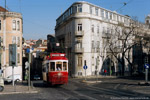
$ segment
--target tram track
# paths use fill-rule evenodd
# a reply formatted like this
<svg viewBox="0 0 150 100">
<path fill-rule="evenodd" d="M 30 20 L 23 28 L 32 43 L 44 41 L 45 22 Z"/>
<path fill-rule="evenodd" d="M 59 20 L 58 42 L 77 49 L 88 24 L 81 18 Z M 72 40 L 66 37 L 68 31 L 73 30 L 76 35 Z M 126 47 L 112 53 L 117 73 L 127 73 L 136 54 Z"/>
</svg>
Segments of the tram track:
<svg viewBox="0 0 150 100">
<path fill-rule="evenodd" d="M 122 90 L 115 88 L 114 90 L 113 88 L 111 89 L 106 88 L 104 87 L 105 88 L 95 87 L 91 85 L 85 85 L 84 83 L 80 83 L 76 81 L 68 81 L 72 84 L 74 84 L 78 86 L 80 85 L 80 87 L 82 87 L 84 89 L 89 89 L 87 90 L 92 91 L 98 94 L 99 94 L 100 98 L 102 95 L 109 95 L 111 97 L 124 97 L 122 96 L 127 97 L 136 97 L 138 96 L 141 97 L 139 96 L 144 97 L 145 95 L 139 93 L 134 92 L 126 90 Z M 146 95 L 148 97 L 150 97 L 149 95 Z M 119 85 L 120 87 L 120 84 Z"/>
</svg>

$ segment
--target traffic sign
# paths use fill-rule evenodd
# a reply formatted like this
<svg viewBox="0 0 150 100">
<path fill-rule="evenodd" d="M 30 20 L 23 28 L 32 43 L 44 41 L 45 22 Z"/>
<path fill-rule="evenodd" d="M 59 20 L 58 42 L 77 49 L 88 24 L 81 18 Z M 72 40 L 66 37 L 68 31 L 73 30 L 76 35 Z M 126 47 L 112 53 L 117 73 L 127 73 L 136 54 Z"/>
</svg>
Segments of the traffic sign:
<svg viewBox="0 0 150 100">
<path fill-rule="evenodd" d="M 85 65 L 82 67 L 86 70 L 88 67 Z"/>
<path fill-rule="evenodd" d="M 149 66 L 149 64 L 145 64 L 144 67 L 145 69 L 149 69 L 150 64 Z"/>
</svg>

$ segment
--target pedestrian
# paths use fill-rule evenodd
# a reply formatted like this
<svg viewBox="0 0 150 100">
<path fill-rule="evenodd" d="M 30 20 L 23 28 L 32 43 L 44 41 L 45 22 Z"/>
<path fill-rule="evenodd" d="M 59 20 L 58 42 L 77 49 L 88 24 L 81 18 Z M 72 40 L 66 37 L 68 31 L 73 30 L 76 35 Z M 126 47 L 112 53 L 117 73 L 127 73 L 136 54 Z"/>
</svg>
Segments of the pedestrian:
<svg viewBox="0 0 150 100">
<path fill-rule="evenodd" d="M 104 74 L 106 77 L 107 73 L 107 70 L 105 68 L 104 70 Z"/>
<path fill-rule="evenodd" d="M 2 76 L 3 70 L 2 72 L 1 65 L 0 63 L 0 76 Z"/>
</svg>

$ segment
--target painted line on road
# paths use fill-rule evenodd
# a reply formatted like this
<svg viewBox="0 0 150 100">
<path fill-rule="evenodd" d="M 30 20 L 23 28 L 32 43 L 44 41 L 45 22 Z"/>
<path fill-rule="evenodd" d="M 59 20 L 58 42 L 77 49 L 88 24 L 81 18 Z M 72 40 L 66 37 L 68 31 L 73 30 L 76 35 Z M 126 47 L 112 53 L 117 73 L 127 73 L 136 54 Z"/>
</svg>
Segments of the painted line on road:
<svg viewBox="0 0 150 100">
<path fill-rule="evenodd" d="M 116 90 L 120 85 L 121 84 L 117 84 L 114 88 Z"/>
</svg>

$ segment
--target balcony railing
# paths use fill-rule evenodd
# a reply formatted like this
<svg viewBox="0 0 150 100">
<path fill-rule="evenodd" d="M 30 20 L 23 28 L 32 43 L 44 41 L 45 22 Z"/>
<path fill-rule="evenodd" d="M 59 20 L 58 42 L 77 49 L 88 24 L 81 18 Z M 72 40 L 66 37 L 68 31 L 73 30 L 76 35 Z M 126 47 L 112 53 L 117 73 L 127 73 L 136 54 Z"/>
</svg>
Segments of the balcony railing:
<svg viewBox="0 0 150 100">
<path fill-rule="evenodd" d="M 75 48 L 75 53 L 83 53 L 84 52 L 84 48 Z"/>
<path fill-rule="evenodd" d="M 80 37 L 82 37 L 84 35 L 84 31 L 76 31 L 75 34 L 75 36 Z"/>
</svg>

